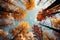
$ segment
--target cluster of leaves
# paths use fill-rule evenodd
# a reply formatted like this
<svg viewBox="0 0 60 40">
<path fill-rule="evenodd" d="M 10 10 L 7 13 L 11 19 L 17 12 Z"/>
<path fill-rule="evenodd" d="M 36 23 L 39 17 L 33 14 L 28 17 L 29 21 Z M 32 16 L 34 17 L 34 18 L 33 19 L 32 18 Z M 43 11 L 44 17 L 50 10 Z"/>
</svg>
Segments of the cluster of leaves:
<svg viewBox="0 0 60 40">
<path fill-rule="evenodd" d="M 17 12 L 18 10 L 19 13 L 12 14 L 12 16 L 15 18 L 13 19 L 20 20 L 25 20 L 23 19 L 27 17 L 27 13 L 23 8 L 19 7 L 19 9 L 16 9 L 13 11 Z"/>
<path fill-rule="evenodd" d="M 9 12 L 11 13 L 7 12 L 0 12 L 0 16 L 1 14 L 0 18 L 9 18 L 10 14 L 11 16 L 12 17 L 16 20 L 22 20 L 27 17 L 27 12 L 22 8 L 18 8 L 20 9 L 15 10 L 17 9 L 14 9 L 13 13 Z"/>
<path fill-rule="evenodd" d="M 38 25 L 34 25 L 33 27 L 33 31 L 35 35 L 35 36 L 38 40 L 42 40 L 43 35 L 42 32 L 42 28 L 37 26 Z"/>
<path fill-rule="evenodd" d="M 42 20 L 46 20 L 46 17 L 51 17 L 52 19 L 51 21 L 53 24 L 55 28 L 58 28 L 57 30 L 60 28 L 60 18 L 53 18 L 54 15 L 57 14 L 57 13 L 54 12 L 57 12 L 58 10 L 60 10 L 60 4 L 52 8 L 49 9 L 44 9 L 45 10 L 39 11 L 39 13 L 37 14 L 37 21 L 42 21 Z M 45 35 L 45 36 L 43 36 L 45 39 L 44 40 L 56 40 L 56 39 L 49 37 L 49 35 L 47 35 L 47 33 L 46 34 L 45 33 L 43 35 Z M 55 34 L 59 35 L 60 32 L 56 31 L 53 27 L 54 31 L 55 31 Z M 44 26 L 50 29 L 52 29 L 52 27 L 46 26 L 44 24 L 43 26 Z M 49 37 L 49 39 L 47 39 Z M 46 37 L 47 36 L 47 37 Z"/>
<path fill-rule="evenodd" d="M 7 19 L 11 17 L 14 19 L 12 20 L 20 20 L 20 21 L 25 19 L 27 17 L 27 13 L 22 7 L 18 6 L 15 4 L 14 5 L 14 0 L 0 0 L 0 19 L 5 18 L 3 19 Z M 28 10 L 32 10 L 33 9 L 35 5 L 35 1 L 33 0 L 23 0 L 25 1 L 24 4 Z M 14 9 L 11 9 L 10 6 L 13 6 Z"/>
<path fill-rule="evenodd" d="M 0 19 L 4 19 L 2 20 L 4 24 L 3 25 L 5 25 L 6 23 L 4 23 L 5 22 L 5 19 L 8 19 L 12 17 L 13 18 L 13 20 L 20 20 L 21 21 L 21 20 L 24 20 L 27 17 L 27 12 L 22 7 L 19 6 L 17 7 L 17 5 L 16 4 L 14 4 L 14 0 L 0 0 Z M 29 33 L 30 26 L 28 22 L 21 22 L 18 26 L 17 28 L 15 28 L 9 32 L 15 37 L 12 40 L 18 40 L 19 39 L 20 40 L 21 37 L 21 35 L 19 36 L 19 34 L 21 34 L 22 33 L 24 36 L 25 34 Z M 34 0 L 25 0 L 25 3 L 24 4 L 28 10 L 32 10 L 34 7 L 35 6 L 35 3 Z M 3 38 L 3 40 L 7 39 L 6 40 L 9 40 L 6 35 L 4 34 L 4 32 L 2 32 L 1 30 L 0 35 Z M 10 6 L 13 6 L 13 8 L 11 9 Z M 14 9 L 13 9 L 14 8 Z M 1 23 L 1 22 L 0 22 Z M 8 24 L 8 23 L 7 23 Z"/>
<path fill-rule="evenodd" d="M 60 28 L 59 24 L 60 26 L 60 18 L 52 18 L 52 23 L 53 23 L 55 28 Z"/>
<path fill-rule="evenodd" d="M 10 33 L 11 34 L 14 36 L 12 39 L 9 39 L 6 32 L 5 34 L 4 32 L 0 30 L 0 37 L 4 38 L 2 39 L 5 40 L 19 40 L 17 39 L 21 40 L 22 39 L 20 38 L 25 39 L 21 37 L 29 36 L 25 34 L 28 34 L 29 32 L 30 27 L 29 22 L 21 22 L 18 26 L 18 27 L 11 30 Z"/>
<path fill-rule="evenodd" d="M 33 10 L 35 7 L 35 0 L 19 0 L 23 5 L 24 3 L 24 7 L 25 6 L 27 10 Z M 40 3 L 39 1 L 38 5 Z"/>
<path fill-rule="evenodd" d="M 48 9 L 45 9 L 41 11 L 37 14 L 37 20 L 40 21 L 45 20 L 47 16 L 48 17 L 52 17 L 52 15 L 54 15 L 56 11 L 60 9 L 60 5 L 58 5 L 52 8 L 47 10 Z"/>
<path fill-rule="evenodd" d="M 28 22 L 22 22 L 17 26 L 19 27 L 13 29 L 13 31 L 12 29 L 10 33 L 14 36 L 13 40 L 20 39 L 21 39 L 21 34 L 23 34 L 23 37 L 25 35 L 29 32 L 30 26 Z M 20 35 L 20 36 L 19 37 L 19 35 Z M 28 36 L 29 35 L 27 35 L 27 36 Z"/>
<path fill-rule="evenodd" d="M 6 24 L 5 19 L 10 20 L 12 19 L 12 20 L 18 20 L 18 21 L 24 20 L 27 17 L 27 12 L 22 7 L 19 6 L 17 7 L 17 5 L 16 4 L 14 4 L 14 0 L 0 0 L 0 19 L 4 19 L 4 20 L 2 21 L 3 23 L 2 25 L 5 25 Z M 11 9 L 11 7 L 10 6 L 13 6 L 14 9 Z M 8 22 L 7 24 L 11 25 Z M 9 19 L 9 18 L 11 18 Z M 5 24 L 4 23 L 5 22 Z M 0 22 L 1 23 L 1 22 Z M 12 22 L 13 23 L 13 22 Z M 1 24 L 0 24 L 1 25 Z"/>
<path fill-rule="evenodd" d="M 4 40 L 9 40 L 6 34 L 8 33 L 4 33 L 1 29 L 0 31 L 0 38 L 2 38 Z"/>
<path fill-rule="evenodd" d="M 34 9 L 35 5 L 35 0 L 25 0 L 25 5 L 27 10 L 31 10 Z"/>
<path fill-rule="evenodd" d="M 42 31 L 42 27 L 38 27 L 37 25 L 34 25 L 33 30 L 34 34 L 37 39 L 38 40 L 55 40 L 57 39 L 51 36 L 50 35 L 46 30 Z"/>
</svg>

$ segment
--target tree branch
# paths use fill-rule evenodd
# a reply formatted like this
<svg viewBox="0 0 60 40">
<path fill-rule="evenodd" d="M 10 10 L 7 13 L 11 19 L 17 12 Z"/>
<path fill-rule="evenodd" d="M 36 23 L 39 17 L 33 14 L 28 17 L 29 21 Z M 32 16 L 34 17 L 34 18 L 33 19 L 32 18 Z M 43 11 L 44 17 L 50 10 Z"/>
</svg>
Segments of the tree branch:
<svg viewBox="0 0 60 40">
<path fill-rule="evenodd" d="M 39 24 L 50 29 L 59 33 L 60 33 L 60 30 L 58 29 L 53 28 L 42 24 L 40 22 Z"/>
</svg>

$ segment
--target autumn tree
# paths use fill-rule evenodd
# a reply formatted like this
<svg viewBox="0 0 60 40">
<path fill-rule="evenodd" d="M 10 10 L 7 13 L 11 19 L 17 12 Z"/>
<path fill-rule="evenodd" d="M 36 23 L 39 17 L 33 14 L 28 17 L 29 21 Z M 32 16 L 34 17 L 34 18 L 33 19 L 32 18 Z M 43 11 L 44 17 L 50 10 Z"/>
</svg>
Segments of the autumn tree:
<svg viewBox="0 0 60 40">
<path fill-rule="evenodd" d="M 60 25 L 59 27 L 60 23 L 59 20 L 60 22 L 60 18 L 56 18 L 55 15 L 59 13 L 60 13 L 58 10 L 60 10 L 60 4 L 56 5 L 54 3 L 55 6 L 54 7 L 50 7 L 49 9 L 49 7 L 45 9 L 44 9 L 41 11 L 39 11 L 36 18 L 37 18 L 37 21 L 41 22 L 37 24 L 44 26 L 42 27 L 45 27 L 51 29 L 55 32 L 55 34 L 59 35 L 60 34 L 59 30 L 60 32 Z M 50 18 L 50 21 L 53 26 L 48 26 L 40 23 L 43 21 L 45 22 L 47 18 Z M 60 2 L 60 1 L 59 0 L 59 2 Z M 46 40 L 47 40 L 47 39 L 46 38 Z"/>
<path fill-rule="evenodd" d="M 21 22 L 18 26 L 18 27 L 13 29 L 13 31 L 12 29 L 10 33 L 15 37 L 11 40 L 29 40 L 30 37 L 30 40 L 34 40 L 34 38 L 32 34 L 31 34 L 29 30 L 30 28 L 29 22 Z"/>
<path fill-rule="evenodd" d="M 24 20 L 27 16 L 27 12 L 21 7 L 16 5 L 15 3 L 14 5 L 14 0 L 0 0 L 0 19 L 4 19 L 4 20 L 2 20 L 3 23 L 5 19 L 6 19 L 9 20 L 16 20 L 20 21 Z M 13 6 L 13 9 L 10 7 Z M 9 24 L 8 22 L 7 24 Z M 5 24 L 4 23 L 4 25 L 5 25 Z"/>
</svg>

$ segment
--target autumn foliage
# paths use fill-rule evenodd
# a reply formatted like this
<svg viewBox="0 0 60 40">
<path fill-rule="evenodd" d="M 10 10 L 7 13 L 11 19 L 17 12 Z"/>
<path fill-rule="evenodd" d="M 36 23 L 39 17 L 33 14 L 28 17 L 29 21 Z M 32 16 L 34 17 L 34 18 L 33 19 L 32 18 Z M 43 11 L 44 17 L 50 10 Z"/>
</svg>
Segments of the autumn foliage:
<svg viewBox="0 0 60 40">
<path fill-rule="evenodd" d="M 0 29 L 0 38 L 2 38 L 4 40 L 9 40 L 6 34 Z"/>
<path fill-rule="evenodd" d="M 33 30 L 33 32 L 35 36 L 37 39 L 38 40 L 56 40 L 56 38 L 51 36 L 46 30 L 43 31 L 41 27 L 39 27 L 36 25 L 34 25 Z"/>
<path fill-rule="evenodd" d="M 42 40 L 43 35 L 42 34 L 42 28 L 37 26 L 38 25 L 34 25 L 33 28 L 33 32 L 35 36 L 38 40 Z"/>
<path fill-rule="evenodd" d="M 19 5 L 17 8 L 16 6 L 13 6 L 15 9 L 10 9 L 10 6 L 12 6 L 13 5 L 13 2 L 12 2 L 13 0 L 12 0 L 11 1 L 9 0 L 9 1 L 6 1 L 6 0 L 4 1 L 1 0 L 1 2 L 0 3 L 3 4 L 3 5 L 0 5 L 0 15 L 1 15 L 0 18 L 9 18 L 10 15 L 12 17 L 14 18 L 14 20 L 24 20 L 27 17 L 27 12 L 21 7 Z M 3 2 L 4 2 L 4 3 Z M 4 6 L 3 6 L 4 5 Z M 3 6 L 3 7 L 2 6 Z"/>
<path fill-rule="evenodd" d="M 60 23 L 60 18 L 52 18 L 52 22 L 55 28 L 60 28 L 60 25 L 59 27 Z"/>
<path fill-rule="evenodd" d="M 20 6 L 18 10 L 18 8 L 13 11 L 19 12 L 17 13 L 12 14 L 13 18 L 16 20 L 24 20 L 27 16 L 27 12 L 22 8 Z"/>
<path fill-rule="evenodd" d="M 18 27 L 13 29 L 13 31 L 12 29 L 10 33 L 15 37 L 11 40 L 23 40 L 21 39 L 25 40 L 29 40 L 29 38 L 32 40 L 34 40 L 33 36 L 30 32 L 29 30 L 30 28 L 29 22 L 21 22 L 18 26 Z"/>
<path fill-rule="evenodd" d="M 60 5 L 58 5 L 52 8 L 47 10 L 45 9 L 39 12 L 38 11 L 37 17 L 37 21 L 41 21 L 46 19 L 46 17 L 52 17 L 52 15 L 56 14 L 53 12 L 55 12 L 60 9 Z"/>
<path fill-rule="evenodd" d="M 34 9 L 35 5 L 35 0 L 25 0 L 25 5 L 27 10 L 31 10 Z"/>
<path fill-rule="evenodd" d="M 17 33 L 19 33 L 20 30 L 22 30 L 23 33 L 23 30 L 25 31 L 29 31 L 30 28 L 29 22 L 22 22 L 18 26 L 17 28 L 14 28 L 13 30 L 11 30 L 11 34 L 15 36 Z M 23 30 L 22 29 L 23 29 Z"/>
</svg>

